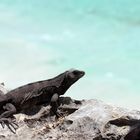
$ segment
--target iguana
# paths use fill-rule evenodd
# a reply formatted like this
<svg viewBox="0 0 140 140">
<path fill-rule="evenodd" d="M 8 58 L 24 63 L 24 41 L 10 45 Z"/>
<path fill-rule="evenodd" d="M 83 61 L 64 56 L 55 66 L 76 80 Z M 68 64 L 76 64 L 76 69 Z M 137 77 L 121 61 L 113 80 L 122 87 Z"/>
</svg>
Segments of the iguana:
<svg viewBox="0 0 140 140">
<path fill-rule="evenodd" d="M 85 73 L 86 72 L 74 69 L 73 69 L 66 71 L 63 73 L 51 79 L 40 81 L 39 81 L 22 86 L 10 91 L 1 98 L 0 99 L 0 109 L 2 113 L 1 112 L 0 118 L 0 122 L 2 125 L 3 127 L 3 124 L 6 124 L 12 132 L 11 126 L 12 127 L 15 129 L 14 125 L 11 122 L 11 120 L 9 120 L 9 117 L 12 117 L 14 113 L 15 114 L 21 111 L 21 110 L 25 110 L 35 105 L 47 104 L 51 104 L 51 109 L 56 115 L 57 113 L 57 101 L 60 95 L 63 95 L 68 89 L 73 84 L 82 77 L 83 77 Z"/>
<path fill-rule="evenodd" d="M 130 128 L 129 132 L 125 135 L 123 139 L 126 140 L 140 140 L 140 120 L 138 119 L 134 119 L 130 117 L 122 118 L 124 117 L 113 120 L 110 120 L 108 123 L 121 127 L 122 126 L 130 126 Z"/>
</svg>

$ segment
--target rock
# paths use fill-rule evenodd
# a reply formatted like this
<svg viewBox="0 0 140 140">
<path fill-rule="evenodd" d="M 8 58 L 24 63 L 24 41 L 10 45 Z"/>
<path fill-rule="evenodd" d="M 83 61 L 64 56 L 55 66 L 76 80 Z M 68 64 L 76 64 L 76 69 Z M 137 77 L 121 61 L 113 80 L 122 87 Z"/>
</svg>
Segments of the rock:
<svg viewBox="0 0 140 140">
<path fill-rule="evenodd" d="M 130 116 L 131 118 L 138 119 L 140 118 L 140 112 L 136 111 L 132 111 L 127 109 L 117 107 L 108 105 L 100 101 L 94 100 L 89 100 L 84 102 L 83 103 L 83 104 L 77 111 L 70 115 L 66 117 L 67 120 L 71 120 L 73 123 L 70 125 L 68 125 L 66 126 L 67 130 L 67 134 L 69 134 L 70 133 L 72 137 L 77 137 L 78 135 L 83 139 L 101 139 L 118 140 L 122 138 L 129 132 L 129 128 L 128 126 L 122 127 L 118 127 L 114 125 L 109 124 L 108 122 L 113 119 L 115 118 L 119 118 L 123 116 Z"/>
<path fill-rule="evenodd" d="M 3 140 L 124 140 L 138 140 L 140 132 L 139 128 L 140 128 L 139 122 L 140 116 L 140 111 L 126 109 L 106 104 L 101 101 L 95 100 L 86 100 L 80 101 L 74 100 L 69 97 L 61 97 L 59 101 L 60 105 L 59 110 L 64 116 L 56 120 L 55 116 L 49 116 L 50 107 L 48 106 L 41 107 L 41 110 L 36 114 L 31 116 L 19 113 L 15 115 L 17 123 L 18 123 L 19 127 L 16 131 L 16 134 L 13 134 L 5 125 L 5 128 L 0 127 L 0 139 Z M 136 139 L 136 134 L 138 138 Z"/>
<path fill-rule="evenodd" d="M 14 134 L 5 126 L 4 130 L 0 125 L 0 139 L 3 140 L 140 140 L 140 111 L 126 109 L 106 104 L 104 102 L 96 100 L 83 100 L 83 101 L 71 99 L 70 97 L 61 97 L 59 100 L 59 112 L 64 116 L 56 120 L 55 116 L 50 116 L 50 106 L 35 106 L 30 110 L 24 111 L 20 113 L 15 115 L 16 121 L 20 127 L 16 130 L 16 134 Z M 5 89 L 4 84 L 0 84 L 0 95 L 6 94 L 7 90 Z M 0 96 L 1 99 L 4 96 Z"/>
</svg>

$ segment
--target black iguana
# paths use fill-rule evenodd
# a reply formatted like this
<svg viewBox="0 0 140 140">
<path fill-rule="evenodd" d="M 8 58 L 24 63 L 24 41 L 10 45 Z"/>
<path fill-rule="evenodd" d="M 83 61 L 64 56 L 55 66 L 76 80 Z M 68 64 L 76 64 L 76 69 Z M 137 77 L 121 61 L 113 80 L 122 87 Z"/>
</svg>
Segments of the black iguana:
<svg viewBox="0 0 140 140">
<path fill-rule="evenodd" d="M 51 79 L 42 81 L 39 81 L 22 86 L 10 91 L 1 98 L 0 99 L 0 109 L 2 113 L 1 112 L 0 118 L 0 122 L 1 124 L 5 124 L 11 129 L 10 127 L 13 127 L 15 129 L 14 125 L 9 121 L 9 117 L 10 117 L 14 116 L 12 115 L 19 112 L 22 110 L 25 110 L 35 105 L 47 104 L 51 104 L 52 108 L 51 109 L 55 114 L 57 111 L 57 101 L 60 95 L 63 95 L 68 89 L 71 85 L 72 85 L 83 76 L 84 76 L 85 72 L 83 71 L 72 69 L 71 69 Z"/>
<path fill-rule="evenodd" d="M 134 119 L 130 117 L 122 118 L 124 117 L 113 120 L 110 120 L 108 123 L 121 127 L 122 126 L 130 126 L 130 131 L 125 135 L 123 139 L 126 140 L 140 140 L 140 120 L 138 119 Z"/>
</svg>

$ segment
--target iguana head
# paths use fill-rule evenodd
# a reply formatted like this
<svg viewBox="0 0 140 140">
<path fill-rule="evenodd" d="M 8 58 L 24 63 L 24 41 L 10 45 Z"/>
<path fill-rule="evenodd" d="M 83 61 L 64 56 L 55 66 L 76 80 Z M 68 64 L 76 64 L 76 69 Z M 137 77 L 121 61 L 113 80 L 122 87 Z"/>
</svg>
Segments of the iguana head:
<svg viewBox="0 0 140 140">
<path fill-rule="evenodd" d="M 86 72 L 79 70 L 75 69 L 71 69 L 66 72 L 65 81 L 67 84 L 71 85 L 77 81 L 86 74 L 84 73 Z"/>
<path fill-rule="evenodd" d="M 75 69 L 71 69 L 66 72 L 66 77 L 67 81 L 68 81 L 72 84 L 76 82 L 78 80 L 85 75 L 85 72 L 80 70 Z"/>
<path fill-rule="evenodd" d="M 59 95 L 63 95 L 72 85 L 82 77 L 85 75 L 85 72 L 80 70 L 75 69 L 72 69 L 68 70 L 63 73 L 59 75 L 55 78 L 54 77 L 54 81 L 57 85 L 57 91 L 56 91 Z"/>
</svg>

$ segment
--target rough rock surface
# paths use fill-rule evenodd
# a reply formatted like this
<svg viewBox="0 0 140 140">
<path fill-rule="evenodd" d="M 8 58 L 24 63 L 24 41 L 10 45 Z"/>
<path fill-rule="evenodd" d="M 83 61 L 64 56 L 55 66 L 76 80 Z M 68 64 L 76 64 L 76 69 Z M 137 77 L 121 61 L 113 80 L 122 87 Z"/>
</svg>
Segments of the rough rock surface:
<svg viewBox="0 0 140 140">
<path fill-rule="evenodd" d="M 23 114 L 17 114 L 15 115 L 17 123 L 18 123 L 19 127 L 16 131 L 16 134 L 13 134 L 5 125 L 5 128 L 0 127 L 0 139 L 3 140 L 58 140 L 123 140 L 125 135 L 129 132 L 130 128 L 129 126 L 124 126 L 120 127 L 107 123 L 111 120 L 121 118 L 127 118 L 140 119 L 140 111 L 138 111 L 130 110 L 113 106 L 109 105 L 106 104 L 101 101 L 95 100 L 86 100 L 80 101 L 72 100 L 71 98 L 67 97 L 63 97 L 59 99 L 61 104 L 59 110 L 64 112 L 63 114 L 64 116 L 58 119 L 55 118 L 55 116 L 50 116 L 49 113 L 50 108 L 49 106 L 43 107 L 41 109 L 38 113 L 32 116 L 30 116 Z"/>
</svg>

